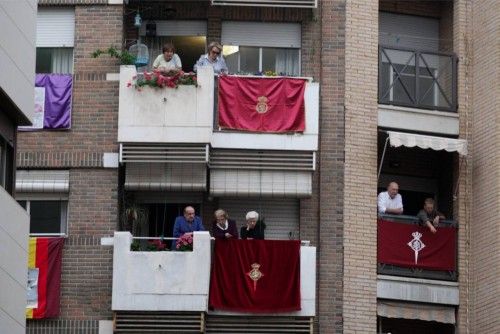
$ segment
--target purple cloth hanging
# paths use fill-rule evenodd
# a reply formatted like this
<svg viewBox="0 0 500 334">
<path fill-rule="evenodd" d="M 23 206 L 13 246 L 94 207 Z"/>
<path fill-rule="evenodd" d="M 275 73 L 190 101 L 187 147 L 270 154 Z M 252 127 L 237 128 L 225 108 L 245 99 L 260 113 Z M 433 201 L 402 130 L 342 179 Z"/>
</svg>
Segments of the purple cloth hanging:
<svg viewBox="0 0 500 334">
<path fill-rule="evenodd" d="M 44 87 L 45 93 L 43 125 L 43 129 L 71 129 L 72 90 L 72 74 L 36 74 L 35 87 Z M 32 127 L 23 127 L 19 130 L 37 130 L 40 128 Z"/>
</svg>

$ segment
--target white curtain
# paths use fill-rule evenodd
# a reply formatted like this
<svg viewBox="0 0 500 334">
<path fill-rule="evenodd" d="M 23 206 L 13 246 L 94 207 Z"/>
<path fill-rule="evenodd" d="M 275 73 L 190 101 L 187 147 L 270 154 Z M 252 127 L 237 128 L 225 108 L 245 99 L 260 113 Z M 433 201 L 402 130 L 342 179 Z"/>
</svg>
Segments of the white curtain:
<svg viewBox="0 0 500 334">
<path fill-rule="evenodd" d="M 279 74 L 281 73 L 292 76 L 296 76 L 300 75 L 299 70 L 299 49 L 277 49 L 276 54 L 276 73 Z"/>
<path fill-rule="evenodd" d="M 65 74 L 69 74 L 73 73 L 73 48 L 52 48 L 52 73 Z"/>
</svg>

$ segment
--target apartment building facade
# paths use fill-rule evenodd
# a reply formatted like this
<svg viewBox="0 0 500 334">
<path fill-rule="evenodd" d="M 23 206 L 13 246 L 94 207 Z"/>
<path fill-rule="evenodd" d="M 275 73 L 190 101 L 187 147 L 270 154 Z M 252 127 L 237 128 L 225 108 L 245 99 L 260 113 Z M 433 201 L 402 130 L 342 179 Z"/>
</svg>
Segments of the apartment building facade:
<svg viewBox="0 0 500 334">
<path fill-rule="evenodd" d="M 429 333 L 494 332 L 499 327 L 491 291 L 498 290 L 495 237 L 495 214 L 498 210 L 496 168 L 496 96 L 486 88 L 498 86 L 495 45 L 499 12 L 496 2 L 448 1 L 184 1 L 39 0 L 37 24 L 37 73 L 63 73 L 72 78 L 71 121 L 57 128 L 18 133 L 16 199 L 31 213 L 31 235 L 65 237 L 62 265 L 60 314 L 59 318 L 28 321 L 28 333 L 80 330 L 99 334 L 129 329 L 178 330 L 190 328 L 195 332 L 243 332 L 388 333 Z M 155 302 L 149 295 L 168 295 L 168 286 L 159 286 L 154 276 L 133 276 L 127 235 L 113 233 L 128 230 L 126 209 L 139 208 L 148 213 L 147 223 L 136 237 L 170 236 L 173 221 L 186 205 L 193 205 L 208 230 L 215 209 L 224 208 L 242 225 L 245 211 L 256 210 L 266 218 L 268 239 L 307 239 L 314 250 L 313 267 L 303 287 L 303 310 L 297 313 L 270 315 L 218 313 L 182 302 L 186 296 L 175 295 L 180 304 Z M 217 92 L 211 70 L 201 69 L 198 74 L 199 87 L 182 87 L 173 91 L 136 90 L 126 85 L 137 73 L 135 66 L 122 66 L 115 58 L 90 56 L 97 49 L 145 44 L 148 48 L 149 67 L 164 43 L 174 42 L 183 62 L 183 69 L 189 72 L 210 41 L 221 41 L 230 73 L 247 74 L 268 71 L 305 78 L 306 130 L 301 134 L 241 133 L 217 127 Z M 391 226 L 414 227 L 415 215 L 426 197 L 433 197 L 449 220 L 441 228 L 453 234 L 453 268 L 444 270 L 411 269 L 379 261 L 381 218 Z M 405 216 L 377 216 L 376 195 L 391 181 L 398 181 L 404 199 Z M 211 260 L 201 256 L 198 274 L 203 276 Z M 152 280 L 146 289 L 141 286 L 139 278 Z M 204 241 L 200 254 L 209 253 L 210 246 Z"/>
</svg>

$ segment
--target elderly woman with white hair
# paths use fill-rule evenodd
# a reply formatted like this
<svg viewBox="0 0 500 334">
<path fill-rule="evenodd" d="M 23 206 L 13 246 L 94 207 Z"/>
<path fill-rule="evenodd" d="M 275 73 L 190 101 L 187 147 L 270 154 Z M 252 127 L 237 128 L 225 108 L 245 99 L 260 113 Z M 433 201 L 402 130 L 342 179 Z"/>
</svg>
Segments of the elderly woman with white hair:
<svg viewBox="0 0 500 334">
<path fill-rule="evenodd" d="M 225 210 L 219 209 L 214 212 L 214 216 L 215 220 L 214 219 L 212 231 L 214 236 L 216 240 L 238 239 L 238 233 L 236 223 L 234 220 L 231 219 L 230 220 Z"/>
<path fill-rule="evenodd" d="M 255 211 L 251 211 L 246 214 L 246 226 L 242 226 L 240 233 L 241 239 L 264 239 L 264 233 L 265 225 L 263 221 L 259 220 L 259 214 Z"/>
</svg>

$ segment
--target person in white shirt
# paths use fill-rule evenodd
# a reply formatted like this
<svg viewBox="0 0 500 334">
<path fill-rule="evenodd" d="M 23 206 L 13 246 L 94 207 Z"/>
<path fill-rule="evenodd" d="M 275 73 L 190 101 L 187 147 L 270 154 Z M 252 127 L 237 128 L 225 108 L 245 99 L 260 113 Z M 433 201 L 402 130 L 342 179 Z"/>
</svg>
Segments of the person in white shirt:
<svg viewBox="0 0 500 334">
<path fill-rule="evenodd" d="M 182 64 L 179 56 L 175 53 L 175 49 L 174 44 L 168 43 L 163 46 L 162 50 L 162 54 L 157 57 L 153 63 L 153 68 L 162 71 L 160 72 L 179 71 L 182 69 Z"/>
<path fill-rule="evenodd" d="M 396 182 L 390 182 L 385 192 L 381 192 L 378 196 L 378 212 L 381 214 L 392 214 L 399 215 L 403 213 L 403 209 L 402 196 L 398 193 L 399 187 Z"/>
</svg>

